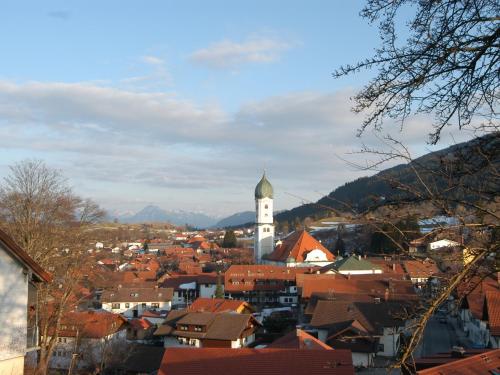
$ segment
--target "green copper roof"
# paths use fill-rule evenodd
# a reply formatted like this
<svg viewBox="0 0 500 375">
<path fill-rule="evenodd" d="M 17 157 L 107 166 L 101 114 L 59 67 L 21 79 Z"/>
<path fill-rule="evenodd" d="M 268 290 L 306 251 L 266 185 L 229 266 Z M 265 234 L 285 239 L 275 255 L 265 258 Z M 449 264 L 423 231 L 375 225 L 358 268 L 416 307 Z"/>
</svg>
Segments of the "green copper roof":
<svg viewBox="0 0 500 375">
<path fill-rule="evenodd" d="M 347 257 L 337 261 L 333 264 L 335 268 L 340 271 L 351 271 L 372 270 L 380 270 L 381 268 L 366 260 L 362 258 L 360 259 L 354 255 L 349 256 L 351 257 Z"/>
<path fill-rule="evenodd" d="M 264 173 L 261 180 L 260 181 L 257 185 L 255 189 L 255 197 L 256 199 L 267 198 L 273 198 L 273 188 L 269 181 L 267 179 L 265 173 Z"/>
</svg>

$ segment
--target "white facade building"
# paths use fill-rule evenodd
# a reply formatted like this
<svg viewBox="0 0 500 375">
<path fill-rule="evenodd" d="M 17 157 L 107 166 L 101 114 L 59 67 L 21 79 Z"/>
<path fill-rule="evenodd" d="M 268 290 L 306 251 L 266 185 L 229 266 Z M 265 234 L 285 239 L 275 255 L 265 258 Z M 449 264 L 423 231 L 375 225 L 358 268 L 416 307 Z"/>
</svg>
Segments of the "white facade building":
<svg viewBox="0 0 500 375">
<path fill-rule="evenodd" d="M 38 264 L 33 261 L 26 252 L 16 245 L 12 239 L 0 230 L 0 298 L 1 302 L 0 307 L 0 374 L 19 375 L 24 374 L 24 358 L 27 353 L 37 349 L 38 341 L 36 311 L 36 282 L 43 281 L 50 281 L 50 275 L 43 271 Z"/>
<path fill-rule="evenodd" d="M 255 238 L 254 249 L 254 256 L 256 263 L 261 263 L 264 255 L 273 253 L 274 247 L 274 236 L 273 213 L 273 189 L 264 172 L 264 174 L 255 189 L 256 217 L 256 225 L 254 237 Z"/>
</svg>

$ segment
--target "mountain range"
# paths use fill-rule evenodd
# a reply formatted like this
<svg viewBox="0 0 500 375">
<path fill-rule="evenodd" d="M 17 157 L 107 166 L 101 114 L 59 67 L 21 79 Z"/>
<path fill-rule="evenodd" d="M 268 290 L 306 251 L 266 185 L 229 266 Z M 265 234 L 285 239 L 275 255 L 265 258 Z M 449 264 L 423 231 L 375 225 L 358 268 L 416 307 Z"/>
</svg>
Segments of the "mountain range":
<svg viewBox="0 0 500 375">
<path fill-rule="evenodd" d="M 135 213 L 128 212 L 123 214 L 117 213 L 108 213 L 108 220 L 113 220 L 116 218 L 119 222 L 132 224 L 141 223 L 165 223 L 167 222 L 176 225 L 183 225 L 187 224 L 197 228 L 220 228 L 236 226 L 254 221 L 255 212 L 250 211 L 246 211 L 234 214 L 222 219 L 198 212 L 176 211 L 165 210 L 155 205 L 149 205 Z"/>
</svg>

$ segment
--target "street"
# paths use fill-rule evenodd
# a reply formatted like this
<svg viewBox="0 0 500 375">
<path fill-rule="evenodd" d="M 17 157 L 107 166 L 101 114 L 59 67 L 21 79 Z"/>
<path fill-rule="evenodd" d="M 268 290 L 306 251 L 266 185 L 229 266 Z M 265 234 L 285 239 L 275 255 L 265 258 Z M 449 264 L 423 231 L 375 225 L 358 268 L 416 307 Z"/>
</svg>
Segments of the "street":
<svg viewBox="0 0 500 375">
<path fill-rule="evenodd" d="M 452 326 L 449 322 L 446 324 L 439 322 L 441 316 L 433 316 L 429 321 L 425 330 L 422 341 L 415 351 L 415 356 L 418 357 L 427 356 L 442 352 L 449 352 L 453 346 L 458 344 L 457 338 L 454 330 Z"/>
</svg>

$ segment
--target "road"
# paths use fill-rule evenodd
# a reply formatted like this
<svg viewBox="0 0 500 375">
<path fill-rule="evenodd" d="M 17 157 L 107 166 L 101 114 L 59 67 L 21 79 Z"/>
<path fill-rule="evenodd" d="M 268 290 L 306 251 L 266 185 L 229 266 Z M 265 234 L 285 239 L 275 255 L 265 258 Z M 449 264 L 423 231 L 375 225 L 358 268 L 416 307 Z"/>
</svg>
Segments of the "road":
<svg viewBox="0 0 500 375">
<path fill-rule="evenodd" d="M 425 329 L 423 340 L 419 346 L 415 351 L 415 356 L 418 357 L 427 356 L 442 352 L 450 352 L 452 347 L 453 346 L 458 344 L 457 336 L 451 324 L 444 324 L 439 322 L 440 317 L 434 315 L 429 321 Z"/>
</svg>

